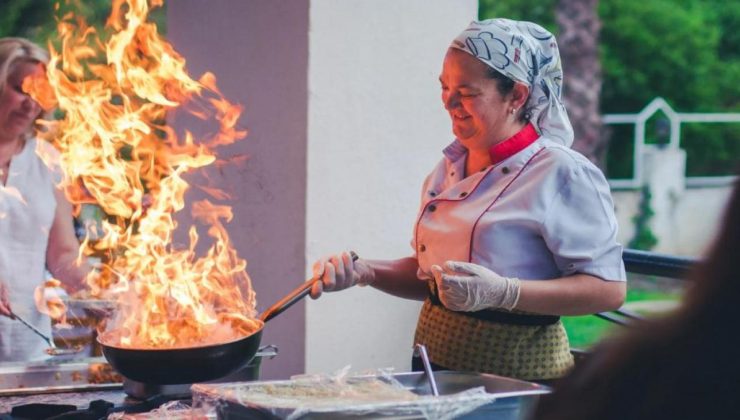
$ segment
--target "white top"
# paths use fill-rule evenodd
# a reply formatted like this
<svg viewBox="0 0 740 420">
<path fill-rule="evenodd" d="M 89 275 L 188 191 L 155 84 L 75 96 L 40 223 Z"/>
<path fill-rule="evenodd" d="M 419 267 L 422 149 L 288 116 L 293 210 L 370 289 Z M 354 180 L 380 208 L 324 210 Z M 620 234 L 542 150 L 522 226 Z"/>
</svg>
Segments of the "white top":
<svg viewBox="0 0 740 420">
<path fill-rule="evenodd" d="M 56 206 L 54 176 L 50 170 L 36 153 L 37 146 L 51 153 L 56 152 L 50 144 L 32 139 L 27 141 L 22 151 L 11 159 L 6 186 L 0 186 L 0 278 L 6 285 L 12 310 L 46 334 L 51 336 L 51 323 L 49 317 L 38 312 L 34 303 L 34 289 L 44 281 L 45 276 L 46 256 L 49 234 L 54 218 Z M 40 360 L 47 357 L 44 350 L 49 347 L 46 342 L 19 321 L 2 316 L 0 320 L 0 362 Z"/>
<path fill-rule="evenodd" d="M 422 192 L 421 206 L 412 243 L 419 265 L 419 279 L 431 279 L 431 264 L 441 265 L 448 260 L 466 261 L 482 265 L 503 276 L 532 280 L 552 279 L 577 273 L 591 274 L 606 280 L 625 281 L 626 275 L 622 259 L 622 246 L 616 242 L 617 224 L 608 184 L 602 172 L 582 155 L 549 139 L 541 137 L 524 149 L 494 165 L 463 179 L 467 150 L 457 140 L 444 150 L 445 157 L 426 179 Z"/>
</svg>

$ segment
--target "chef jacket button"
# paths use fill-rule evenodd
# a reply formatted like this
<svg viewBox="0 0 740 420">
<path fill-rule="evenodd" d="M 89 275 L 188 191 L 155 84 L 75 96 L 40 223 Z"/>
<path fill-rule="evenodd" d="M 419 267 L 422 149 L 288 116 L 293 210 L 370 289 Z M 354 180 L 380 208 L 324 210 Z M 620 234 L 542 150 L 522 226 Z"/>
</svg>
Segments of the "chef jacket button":
<svg viewBox="0 0 740 420">
<path fill-rule="evenodd" d="M 502 168 L 502 173 L 504 174 L 508 174 L 510 171 L 510 169 L 506 166 Z"/>
<path fill-rule="evenodd" d="M 569 263 L 568 266 L 569 269 L 571 269 L 575 268 L 576 264 L 574 263 Z"/>
<path fill-rule="evenodd" d="M 463 197 L 465 197 L 469 194 L 466 192 L 462 192 L 458 195 L 462 198 Z"/>
<path fill-rule="evenodd" d="M 429 192 L 430 196 L 435 197 L 437 195 L 436 192 L 432 191 Z"/>
<path fill-rule="evenodd" d="M 450 173 L 450 176 L 454 176 L 455 174 L 454 170 L 453 172 Z"/>
<path fill-rule="evenodd" d="M 434 212 L 436 210 L 436 206 L 433 204 L 428 206 L 428 210 L 431 212 Z"/>
<path fill-rule="evenodd" d="M 426 248 L 424 244 L 421 244 L 419 247 L 419 251 L 421 252 L 425 252 Z"/>
</svg>

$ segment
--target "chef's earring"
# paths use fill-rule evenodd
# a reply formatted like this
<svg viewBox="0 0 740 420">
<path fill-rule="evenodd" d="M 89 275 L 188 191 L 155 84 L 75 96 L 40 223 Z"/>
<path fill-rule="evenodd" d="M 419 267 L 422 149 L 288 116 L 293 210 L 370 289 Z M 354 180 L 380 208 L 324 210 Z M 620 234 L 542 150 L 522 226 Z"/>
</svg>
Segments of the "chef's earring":
<svg viewBox="0 0 740 420">
<path fill-rule="evenodd" d="M 510 112 L 511 115 L 514 115 L 516 113 L 517 109 L 515 108 L 511 108 L 509 112 Z"/>
</svg>

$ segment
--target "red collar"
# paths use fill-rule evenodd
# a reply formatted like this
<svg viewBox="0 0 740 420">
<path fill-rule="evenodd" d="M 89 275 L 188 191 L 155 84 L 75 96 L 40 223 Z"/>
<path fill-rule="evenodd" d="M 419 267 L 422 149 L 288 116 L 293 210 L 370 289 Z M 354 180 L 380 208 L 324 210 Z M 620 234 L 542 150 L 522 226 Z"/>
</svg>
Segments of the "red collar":
<svg viewBox="0 0 740 420">
<path fill-rule="evenodd" d="M 489 153 L 492 164 L 496 164 L 517 153 L 531 144 L 540 137 L 532 124 L 528 123 L 527 125 L 513 136 L 501 142 L 494 145 L 489 148 Z"/>
</svg>

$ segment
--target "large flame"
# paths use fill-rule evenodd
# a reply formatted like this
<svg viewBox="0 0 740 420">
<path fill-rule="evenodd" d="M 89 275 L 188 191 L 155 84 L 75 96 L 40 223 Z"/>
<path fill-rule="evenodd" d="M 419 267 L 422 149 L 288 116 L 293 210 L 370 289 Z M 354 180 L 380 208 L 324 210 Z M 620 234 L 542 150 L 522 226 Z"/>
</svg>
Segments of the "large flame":
<svg viewBox="0 0 740 420">
<path fill-rule="evenodd" d="M 77 206 L 91 202 L 101 207 L 107 216 L 100 227 L 88 226 L 88 238 L 81 244 L 81 255 L 106 254 L 101 270 L 88 278 L 91 295 L 116 298 L 119 308 L 106 327 L 106 343 L 135 348 L 170 348 L 210 344 L 242 337 L 261 327 L 261 322 L 255 319 L 255 296 L 246 270 L 246 261 L 240 258 L 232 247 L 224 224 L 232 220 L 231 208 L 205 200 L 191 203 L 192 217 L 207 228 L 211 248 L 196 255 L 199 237 L 195 226 L 189 226 L 189 247 L 175 248 L 172 237 L 178 225 L 172 215 L 186 207 L 185 194 L 189 186 L 183 175 L 216 162 L 215 149 L 247 136 L 236 127 L 242 108 L 226 100 L 217 88 L 214 75 L 207 72 L 196 81 L 187 74 L 184 60 L 157 32 L 157 26 L 147 20 L 150 7 L 162 7 L 162 0 L 114 0 L 104 36 L 71 13 L 58 21 L 61 52 L 49 45 L 51 57 L 47 70 L 47 81 L 29 80 L 24 85 L 45 108 L 56 106 L 64 116 L 47 129 L 47 137 L 61 152 L 58 163 L 65 174 L 64 185 L 69 199 Z M 165 122 L 178 109 L 214 123 L 214 134 L 196 140 L 189 131 L 179 135 Z M 210 186 L 200 188 L 218 200 L 228 195 Z"/>
</svg>

